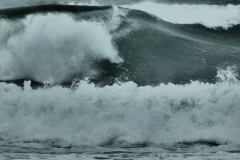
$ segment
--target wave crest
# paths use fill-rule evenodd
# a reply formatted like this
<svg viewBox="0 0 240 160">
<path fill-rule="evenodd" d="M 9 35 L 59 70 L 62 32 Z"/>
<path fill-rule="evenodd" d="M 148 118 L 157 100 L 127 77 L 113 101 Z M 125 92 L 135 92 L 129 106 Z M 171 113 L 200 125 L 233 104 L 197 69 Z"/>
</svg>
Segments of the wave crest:
<svg viewBox="0 0 240 160">
<path fill-rule="evenodd" d="M 151 2 L 144 2 L 136 4 L 123 6 L 123 7 L 144 11 L 154 15 L 160 18 L 165 21 L 177 24 L 201 24 L 209 28 L 215 28 L 220 27 L 226 29 L 234 26 L 240 24 L 240 5 L 230 5 L 230 4 L 225 6 L 215 5 L 207 5 L 203 4 L 199 5 L 175 4 L 162 4 Z"/>
</svg>

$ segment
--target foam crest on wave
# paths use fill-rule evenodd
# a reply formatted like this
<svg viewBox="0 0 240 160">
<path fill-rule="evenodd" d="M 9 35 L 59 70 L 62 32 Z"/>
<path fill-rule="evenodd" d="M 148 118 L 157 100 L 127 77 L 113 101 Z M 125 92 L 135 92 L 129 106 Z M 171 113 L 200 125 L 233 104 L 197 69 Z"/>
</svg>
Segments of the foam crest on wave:
<svg viewBox="0 0 240 160">
<path fill-rule="evenodd" d="M 201 24 L 209 28 L 215 28 L 220 27 L 226 29 L 235 25 L 236 25 L 240 24 L 240 5 L 230 5 L 230 4 L 225 6 L 215 5 L 207 5 L 203 4 L 199 5 L 177 4 L 162 4 L 151 2 L 141 2 L 143 3 L 139 3 L 131 5 L 125 5 L 122 7 L 144 11 L 154 15 L 164 20 L 165 21 L 177 24 Z"/>
<path fill-rule="evenodd" d="M 100 6 L 100 4 L 94 0 L 92 0 L 88 2 L 73 2 L 67 3 L 70 5 L 74 5 L 87 6 Z"/>
<path fill-rule="evenodd" d="M 101 23 L 82 21 L 76 21 L 67 15 L 61 14 L 48 14 L 46 15 L 30 15 L 22 21 L 14 22 L 2 20 L 3 24 L 0 31 L 4 31 L 0 38 L 4 41 L 5 45 L 1 45 L 0 56 L 1 56 L 0 65 L 0 76 L 2 80 L 13 79 L 31 79 L 42 82 L 51 79 L 55 82 L 58 83 L 71 80 L 72 77 L 80 75 L 87 76 L 98 74 L 98 72 L 91 67 L 97 61 L 107 59 L 113 63 L 119 63 L 123 61 L 118 55 L 117 51 L 112 43 L 112 38 L 105 26 Z M 7 27 L 11 26 L 11 30 Z"/>
<path fill-rule="evenodd" d="M 63 88 L 59 86 L 34 90 L 30 86 L 31 82 L 26 81 L 23 89 L 12 84 L 0 83 L 0 137 L 3 141 L 24 142 L 37 142 L 55 144 L 63 146 L 96 145 L 109 145 L 113 144 L 122 145 L 149 143 L 157 144 L 164 143 L 201 141 L 214 141 L 218 143 L 240 144 L 240 138 L 239 134 L 240 130 L 240 101 L 238 97 L 240 96 L 240 85 L 239 81 L 225 80 L 223 79 L 216 84 L 212 84 L 197 82 L 193 82 L 187 85 L 162 84 L 155 87 L 148 86 L 142 87 L 138 87 L 135 83 L 131 82 L 125 83 L 120 85 L 106 86 L 102 88 L 98 88 L 86 81 L 81 81 L 76 89 Z M 219 72 L 220 78 L 235 75 L 224 72 Z"/>
</svg>

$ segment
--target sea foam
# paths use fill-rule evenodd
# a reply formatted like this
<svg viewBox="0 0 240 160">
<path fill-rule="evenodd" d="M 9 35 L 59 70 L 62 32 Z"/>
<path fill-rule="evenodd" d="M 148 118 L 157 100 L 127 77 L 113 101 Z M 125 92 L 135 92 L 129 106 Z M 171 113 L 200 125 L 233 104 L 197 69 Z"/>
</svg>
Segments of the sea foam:
<svg viewBox="0 0 240 160">
<path fill-rule="evenodd" d="M 30 81 L 26 81 L 23 89 L 13 84 L 0 83 L 0 139 L 10 142 L 32 142 L 45 143 L 53 145 L 68 146 L 77 146 L 86 145 L 90 146 L 101 145 L 114 145 L 156 144 L 182 142 L 208 141 L 223 144 L 240 144 L 239 138 L 240 126 L 240 102 L 239 98 L 240 94 L 240 85 L 239 81 L 221 79 L 215 84 L 203 83 L 195 81 L 185 85 L 164 84 L 154 87 L 150 86 L 138 87 L 136 83 L 130 82 L 100 88 L 85 81 L 80 81 L 75 89 L 54 86 L 49 88 L 41 88 L 34 90 L 30 87 Z M 235 75 L 229 74 L 230 68 L 225 71 L 219 71 L 219 78 Z"/>
</svg>

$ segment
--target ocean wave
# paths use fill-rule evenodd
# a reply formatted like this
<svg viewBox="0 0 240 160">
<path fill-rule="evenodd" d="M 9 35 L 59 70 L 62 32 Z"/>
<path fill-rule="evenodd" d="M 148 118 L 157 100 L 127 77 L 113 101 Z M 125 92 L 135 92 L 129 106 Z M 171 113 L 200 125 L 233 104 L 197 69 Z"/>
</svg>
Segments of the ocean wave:
<svg viewBox="0 0 240 160">
<path fill-rule="evenodd" d="M 54 15 L 56 14 L 48 14 L 46 15 L 31 15 L 18 23 L 13 24 L 10 22 L 2 20 L 2 29 L 5 31 L 1 37 L 1 40 L 5 42 L 1 45 L 0 75 L 2 80 L 7 79 L 24 79 L 28 78 L 42 82 L 51 79 L 55 82 L 62 82 L 68 80 L 68 79 L 77 75 L 90 76 L 96 74 L 97 71 L 92 68 L 93 64 L 97 61 L 106 59 L 113 63 L 119 63 L 123 60 L 118 56 L 118 52 L 112 43 L 112 38 L 108 31 L 104 27 L 101 23 L 84 21 L 77 22 L 70 16 L 62 14 Z M 7 36 L 12 35 L 11 38 Z M 9 28 L 7 27 L 13 25 Z"/>
<path fill-rule="evenodd" d="M 3 18 L 14 19 L 23 18 L 28 15 L 32 14 L 43 13 L 55 12 L 55 13 L 59 12 L 70 13 L 78 13 L 94 11 L 101 10 L 106 10 L 112 8 L 112 6 L 98 6 L 80 5 L 72 5 L 60 4 L 56 4 L 52 3 L 54 4 L 44 4 L 38 5 L 26 6 L 7 8 L 1 8 L 0 11 L 0 17 Z"/>
<path fill-rule="evenodd" d="M 227 30 L 219 29 L 215 30 L 209 29 L 198 24 L 193 25 L 173 24 L 162 20 L 151 14 L 141 11 L 134 10 L 113 6 L 103 6 L 95 8 L 91 6 L 49 5 L 27 7 L 29 12 L 21 12 L 25 10 L 21 8 L 0 11 L 0 12 L 8 16 L 0 20 L 1 25 L 0 40 L 0 67 L 1 81 L 10 81 L 27 80 L 31 80 L 43 83 L 51 81 L 59 84 L 70 83 L 76 78 L 83 79 L 90 76 L 92 77 L 92 82 L 103 86 L 113 84 L 119 81 L 123 82 L 132 81 L 137 84 L 142 86 L 147 85 L 157 85 L 160 83 L 165 83 L 184 84 L 199 80 L 202 82 L 216 83 L 217 68 L 235 65 L 239 69 L 239 25 Z M 21 17 L 15 16 L 20 12 Z"/>
<path fill-rule="evenodd" d="M 219 82 L 215 84 L 205 83 L 194 81 L 187 85 L 161 84 L 155 87 L 150 86 L 138 87 L 136 83 L 130 82 L 99 88 L 94 85 L 84 81 L 77 83 L 74 89 L 55 86 L 48 88 L 41 88 L 34 90 L 30 87 L 30 81 L 25 81 L 23 89 L 13 84 L 0 83 L 0 137 L 1 141 L 12 142 L 33 142 L 64 147 L 69 146 L 80 146 L 84 145 L 91 146 L 151 144 L 161 144 L 185 142 L 213 142 L 219 144 L 240 144 L 239 137 L 240 128 L 239 119 L 240 110 L 239 91 L 239 82 L 235 76 L 234 69 L 229 67 L 227 70 L 219 70 L 218 74 Z"/>
<path fill-rule="evenodd" d="M 221 5 L 211 5 L 201 4 L 197 5 L 181 4 L 163 4 L 145 1 L 145 2 L 138 3 L 130 5 L 123 5 L 123 7 L 144 11 L 148 13 L 152 14 L 162 19 L 162 20 L 176 24 L 201 24 L 209 28 L 215 28 L 220 27 L 226 29 L 230 28 L 236 25 L 240 24 L 240 17 L 239 19 L 240 11 L 240 5 L 230 5 L 230 4 L 225 6 Z"/>
</svg>

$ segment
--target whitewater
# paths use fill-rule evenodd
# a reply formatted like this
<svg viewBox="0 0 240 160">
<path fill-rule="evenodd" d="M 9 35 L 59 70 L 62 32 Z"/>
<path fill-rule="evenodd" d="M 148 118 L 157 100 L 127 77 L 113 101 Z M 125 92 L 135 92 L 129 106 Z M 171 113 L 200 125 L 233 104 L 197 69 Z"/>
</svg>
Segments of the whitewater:
<svg viewBox="0 0 240 160">
<path fill-rule="evenodd" d="M 239 32 L 240 20 L 240 4 L 222 1 L 194 3 L 189 1 L 111 1 L 62 1 L 45 1 L 19 2 L 13 3 L 6 1 L 0 2 L 0 160 L 22 160 L 27 159 L 38 160 L 115 159 L 163 160 L 184 159 L 205 159 L 210 160 L 219 159 L 234 160 L 240 159 L 240 63 L 240 36 Z"/>
</svg>

